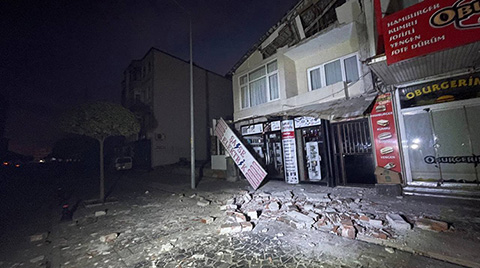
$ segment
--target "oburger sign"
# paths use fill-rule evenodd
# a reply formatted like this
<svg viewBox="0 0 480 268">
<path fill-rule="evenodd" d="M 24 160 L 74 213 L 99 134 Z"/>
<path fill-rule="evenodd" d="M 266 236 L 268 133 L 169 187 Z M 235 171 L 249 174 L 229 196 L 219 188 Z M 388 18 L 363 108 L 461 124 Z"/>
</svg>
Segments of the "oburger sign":
<svg viewBox="0 0 480 268">
<path fill-rule="evenodd" d="M 441 1 L 427 0 L 383 18 L 383 30 L 385 45 L 385 51 L 387 58 L 387 63 L 392 64 L 410 58 L 428 54 L 438 51 L 459 46 L 478 41 L 480 41 L 480 0 L 469 1 L 467 0 L 443 0 Z"/>
</svg>

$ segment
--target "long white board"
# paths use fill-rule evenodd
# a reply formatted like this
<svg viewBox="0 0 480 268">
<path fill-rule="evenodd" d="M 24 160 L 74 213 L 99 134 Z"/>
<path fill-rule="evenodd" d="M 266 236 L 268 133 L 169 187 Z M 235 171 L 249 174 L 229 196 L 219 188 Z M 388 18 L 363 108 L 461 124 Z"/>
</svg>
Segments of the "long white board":
<svg viewBox="0 0 480 268">
<path fill-rule="evenodd" d="M 254 189 L 257 189 L 265 177 L 266 177 L 267 173 L 259 163 L 255 159 L 240 140 L 230 128 L 222 118 L 220 118 L 217 123 L 215 127 L 215 133 L 223 145 L 243 174 L 249 182 Z"/>
</svg>

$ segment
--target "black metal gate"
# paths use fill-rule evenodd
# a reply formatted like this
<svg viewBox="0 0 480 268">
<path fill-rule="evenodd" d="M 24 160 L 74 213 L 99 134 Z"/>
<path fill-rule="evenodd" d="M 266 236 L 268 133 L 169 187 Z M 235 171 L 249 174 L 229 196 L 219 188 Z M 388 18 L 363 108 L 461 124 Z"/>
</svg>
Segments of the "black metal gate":
<svg viewBox="0 0 480 268">
<path fill-rule="evenodd" d="M 368 120 L 367 118 L 357 120 L 332 124 L 332 135 L 335 140 L 334 153 L 334 162 L 336 178 L 337 183 L 342 185 L 349 184 L 375 184 L 374 169 L 374 158 Z"/>
</svg>

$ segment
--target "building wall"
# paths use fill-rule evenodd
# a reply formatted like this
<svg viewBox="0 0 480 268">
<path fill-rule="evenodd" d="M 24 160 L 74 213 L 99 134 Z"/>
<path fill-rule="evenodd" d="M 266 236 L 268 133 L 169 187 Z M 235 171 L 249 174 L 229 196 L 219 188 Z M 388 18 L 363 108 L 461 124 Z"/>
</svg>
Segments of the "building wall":
<svg viewBox="0 0 480 268">
<path fill-rule="evenodd" d="M 176 163 L 182 158 L 190 160 L 190 67 L 189 63 L 160 51 L 153 49 L 139 62 L 132 62 L 136 66 L 131 68 L 142 68 L 152 62 L 152 73 L 147 73 L 138 83 L 129 83 L 136 86 L 135 93 L 142 94 L 142 101 L 151 107 L 156 123 L 154 128 L 149 130 L 145 138 L 151 139 L 151 161 L 153 167 L 161 165 Z M 232 104 L 231 80 L 194 65 L 194 91 L 195 153 L 197 161 L 205 161 L 209 159 L 210 135 L 211 119 L 221 117 L 228 118 L 232 116 L 233 111 Z M 134 97 L 131 93 L 126 99 L 131 100 L 126 102 L 131 104 Z M 128 88 L 128 78 L 126 84 Z"/>
<path fill-rule="evenodd" d="M 332 29 L 337 29 L 343 27 L 340 31 L 344 31 L 350 37 L 340 43 L 336 43 L 325 46 L 325 49 L 318 49 L 318 46 L 309 45 L 308 41 L 292 48 L 283 48 L 278 50 L 277 54 L 267 59 L 263 60 L 259 57 L 260 53 L 256 52 L 243 64 L 240 67 L 233 77 L 234 111 L 234 120 L 238 120 L 281 112 L 281 111 L 318 102 L 327 102 L 341 98 L 345 98 L 345 84 L 341 82 L 312 91 L 309 90 L 308 79 L 308 69 L 328 62 L 353 53 L 358 53 L 356 58 L 360 61 L 367 59 L 369 49 L 366 37 L 363 37 L 366 29 L 363 24 L 351 21 L 347 26 L 341 25 Z M 251 108 L 241 109 L 241 99 L 239 85 L 239 77 L 276 58 L 278 64 L 279 80 L 279 87 L 280 99 L 262 104 Z M 369 76 L 364 75 L 369 72 L 368 68 L 361 63 L 359 72 L 360 80 L 350 85 L 348 91 L 350 97 L 354 97 L 364 93 L 367 89 L 371 88 L 371 80 Z M 290 53 L 297 48 L 300 52 Z M 321 34 L 318 38 L 322 38 Z"/>
</svg>

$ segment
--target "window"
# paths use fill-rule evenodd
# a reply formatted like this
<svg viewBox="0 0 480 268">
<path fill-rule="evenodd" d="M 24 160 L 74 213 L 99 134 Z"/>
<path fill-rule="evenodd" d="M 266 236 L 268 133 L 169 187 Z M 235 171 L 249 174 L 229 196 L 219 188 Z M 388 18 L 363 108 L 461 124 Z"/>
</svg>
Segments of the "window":
<svg viewBox="0 0 480 268">
<path fill-rule="evenodd" d="M 241 99 L 241 107 L 244 108 L 253 107 L 279 98 L 278 74 L 278 70 L 277 61 L 273 61 L 249 73 L 244 75 L 239 78 L 240 89 Z"/>
<path fill-rule="evenodd" d="M 348 83 L 352 83 L 358 81 L 360 77 L 358 65 L 357 55 L 350 55 L 310 69 L 308 69 L 308 78 L 310 90 L 314 90 L 343 81 Z"/>
</svg>

